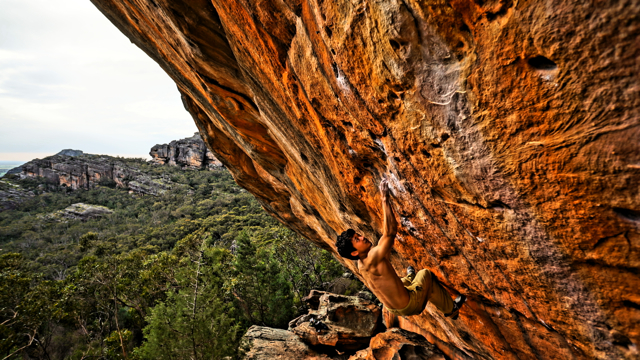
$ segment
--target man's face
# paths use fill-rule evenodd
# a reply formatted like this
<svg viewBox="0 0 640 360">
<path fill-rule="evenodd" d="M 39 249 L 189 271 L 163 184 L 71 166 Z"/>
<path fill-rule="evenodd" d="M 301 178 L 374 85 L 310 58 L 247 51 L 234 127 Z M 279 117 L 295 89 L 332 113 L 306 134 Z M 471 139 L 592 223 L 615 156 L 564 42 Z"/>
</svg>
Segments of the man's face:
<svg viewBox="0 0 640 360">
<path fill-rule="evenodd" d="M 352 255 L 356 256 L 360 253 L 362 253 L 366 252 L 370 249 L 372 245 L 370 241 L 366 239 L 363 235 L 357 234 L 355 234 L 351 241 L 353 246 L 357 251 L 352 252 Z"/>
</svg>

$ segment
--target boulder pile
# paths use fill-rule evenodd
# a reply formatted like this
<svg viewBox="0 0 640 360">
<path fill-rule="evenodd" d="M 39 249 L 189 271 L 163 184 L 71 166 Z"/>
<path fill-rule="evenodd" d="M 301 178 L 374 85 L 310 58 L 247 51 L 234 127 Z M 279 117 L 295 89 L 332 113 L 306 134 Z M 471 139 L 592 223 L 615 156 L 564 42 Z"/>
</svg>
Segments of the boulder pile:
<svg viewBox="0 0 640 360">
<path fill-rule="evenodd" d="M 442 351 L 419 334 L 397 328 L 387 330 L 382 323 L 382 309 L 370 300 L 355 296 L 340 295 L 322 291 L 313 290 L 304 300 L 310 308 L 307 314 L 302 315 L 291 321 L 287 330 L 255 326 L 251 327 L 243 338 L 249 347 L 246 359 L 318 359 L 351 360 L 399 360 L 445 359 Z"/>
</svg>

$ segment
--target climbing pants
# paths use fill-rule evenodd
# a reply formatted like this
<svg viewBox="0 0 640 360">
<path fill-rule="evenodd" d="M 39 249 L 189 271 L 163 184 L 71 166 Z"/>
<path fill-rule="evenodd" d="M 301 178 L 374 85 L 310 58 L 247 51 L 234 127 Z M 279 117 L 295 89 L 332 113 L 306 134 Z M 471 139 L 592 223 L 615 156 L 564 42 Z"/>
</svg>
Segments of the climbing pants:
<svg viewBox="0 0 640 360">
<path fill-rule="evenodd" d="M 408 291 L 410 296 L 410 300 L 407 306 L 402 309 L 391 309 L 387 308 L 388 311 L 399 316 L 408 316 L 420 314 L 426 306 L 427 302 L 433 303 L 442 313 L 447 314 L 451 313 L 454 307 L 454 303 L 449 294 L 436 279 L 429 270 L 423 269 L 416 274 L 412 274 L 401 279 L 402 283 Z"/>
</svg>

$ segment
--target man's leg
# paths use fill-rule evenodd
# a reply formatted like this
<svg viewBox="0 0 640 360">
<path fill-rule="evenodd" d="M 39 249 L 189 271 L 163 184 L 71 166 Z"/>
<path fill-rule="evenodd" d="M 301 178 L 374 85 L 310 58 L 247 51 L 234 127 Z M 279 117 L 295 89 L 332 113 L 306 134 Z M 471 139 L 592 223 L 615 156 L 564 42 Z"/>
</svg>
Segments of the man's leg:
<svg viewBox="0 0 640 360">
<path fill-rule="evenodd" d="M 454 308 L 454 304 L 449 294 L 439 283 L 429 270 L 425 269 L 418 272 L 411 286 L 415 287 L 419 294 L 427 300 L 432 303 L 444 314 L 448 314 L 452 312 Z"/>
<path fill-rule="evenodd" d="M 416 315 L 417 314 L 421 313 L 424 309 L 428 300 L 432 285 L 432 278 L 431 273 L 428 269 L 423 269 L 416 274 L 412 282 L 411 286 L 408 287 L 408 289 L 415 290 L 416 294 L 415 303 L 415 309 L 413 309 Z"/>
<path fill-rule="evenodd" d="M 427 299 L 432 303 L 444 314 L 450 314 L 454 309 L 454 303 L 450 295 L 439 282 L 435 277 L 433 277 L 432 284 L 432 288 L 430 293 Z"/>
</svg>

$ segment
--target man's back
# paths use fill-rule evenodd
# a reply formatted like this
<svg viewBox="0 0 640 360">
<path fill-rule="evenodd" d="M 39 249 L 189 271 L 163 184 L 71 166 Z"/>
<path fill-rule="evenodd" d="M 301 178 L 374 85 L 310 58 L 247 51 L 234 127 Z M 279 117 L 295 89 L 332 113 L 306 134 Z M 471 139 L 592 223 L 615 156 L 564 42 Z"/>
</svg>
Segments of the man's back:
<svg viewBox="0 0 640 360">
<path fill-rule="evenodd" d="M 358 268 L 365 281 L 365 284 L 387 308 L 398 309 L 404 308 L 409 303 L 409 293 L 396 273 L 387 256 L 375 261 L 376 257 L 368 257 L 358 261 Z M 375 248 L 370 251 L 375 251 Z"/>
</svg>

